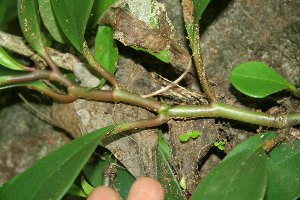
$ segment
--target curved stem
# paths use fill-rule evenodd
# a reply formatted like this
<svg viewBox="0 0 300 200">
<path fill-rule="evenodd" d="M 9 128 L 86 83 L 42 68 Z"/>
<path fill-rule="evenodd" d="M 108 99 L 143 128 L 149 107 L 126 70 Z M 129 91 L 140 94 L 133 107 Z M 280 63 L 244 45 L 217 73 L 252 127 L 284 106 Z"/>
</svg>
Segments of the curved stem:
<svg viewBox="0 0 300 200">
<path fill-rule="evenodd" d="M 47 50 L 45 55 L 41 55 L 43 58 L 47 63 L 50 67 L 52 71 L 60 75 L 61 75 L 61 73 L 59 69 L 55 63 L 53 61 L 47 52 Z"/>
<path fill-rule="evenodd" d="M 54 91 L 47 87 L 43 87 L 46 85 L 31 85 L 27 87 L 30 87 L 28 88 L 34 89 L 49 96 L 58 101 L 65 103 L 69 103 L 75 100 L 77 99 L 69 95 L 61 94 L 58 93 Z"/>
<path fill-rule="evenodd" d="M 199 34 L 199 28 L 198 24 L 193 24 L 192 30 L 192 34 L 189 34 L 190 41 L 190 45 L 193 53 L 193 58 L 195 66 L 201 85 L 203 90 L 211 102 L 217 101 L 217 98 L 215 92 L 209 83 L 207 78 L 206 73 L 201 55 L 201 50 Z"/>
<path fill-rule="evenodd" d="M 16 83 L 20 83 L 28 81 L 43 79 L 47 79 L 49 80 L 56 81 L 67 87 L 68 87 L 74 84 L 67 78 L 62 75 L 55 72 L 44 70 L 35 70 L 34 72 L 19 75 L 15 75 L 7 76 L 6 80 L 5 81 L 1 81 L 0 85 L 4 85 Z"/>
</svg>

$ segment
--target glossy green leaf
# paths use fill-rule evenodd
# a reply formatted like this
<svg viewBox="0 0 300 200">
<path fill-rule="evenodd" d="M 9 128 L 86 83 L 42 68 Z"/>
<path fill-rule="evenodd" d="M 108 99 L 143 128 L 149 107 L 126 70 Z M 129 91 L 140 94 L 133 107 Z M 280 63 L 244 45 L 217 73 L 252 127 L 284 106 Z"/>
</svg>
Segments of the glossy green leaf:
<svg viewBox="0 0 300 200">
<path fill-rule="evenodd" d="M 17 0 L 1 0 L 0 5 L 0 14 L 1 12 L 0 19 L 0 30 L 1 30 L 5 23 L 16 17 L 17 17 Z"/>
<path fill-rule="evenodd" d="M 210 1 L 211 0 L 193 0 L 194 8 L 194 17 L 195 23 L 199 23 L 197 22 L 199 21 L 201 16 L 206 8 Z"/>
<path fill-rule="evenodd" d="M 141 50 L 146 52 L 154 56 L 162 61 L 166 63 L 167 63 L 171 62 L 169 60 L 168 50 L 161 50 L 158 52 L 153 52 L 147 49 L 141 47 L 131 46 L 129 46 L 136 50 Z"/>
<path fill-rule="evenodd" d="M 164 188 L 166 193 L 165 196 L 165 200 L 186 200 L 185 196 L 183 194 L 181 188 L 176 179 L 174 175 L 174 173 L 166 158 L 159 147 L 157 149 L 157 174 L 158 180 L 162 185 Z"/>
<path fill-rule="evenodd" d="M 0 186 L 0 193 L 9 185 L 13 182 L 14 178 L 15 179 L 23 173 L 20 173 L 16 175 L 6 182 Z"/>
<path fill-rule="evenodd" d="M 92 0 L 51 0 L 51 4 L 55 14 L 57 20 L 58 20 L 59 24 L 63 31 L 66 36 L 75 48 L 80 52 L 82 52 L 83 48 L 85 30 L 86 26 L 91 10 L 94 1 Z"/>
<path fill-rule="evenodd" d="M 235 67 L 231 72 L 230 77 L 230 81 L 235 88 L 244 94 L 253 97 L 258 98 L 262 98 L 282 90 L 288 88 L 293 91 L 297 90 L 293 85 L 274 70 L 265 64 L 261 62 L 254 61 L 250 61 L 241 64 Z"/>
<path fill-rule="evenodd" d="M 223 161 L 230 158 L 231 157 L 243 151 L 248 150 L 248 149 L 258 145 L 267 140 L 272 138 L 277 135 L 277 132 L 271 131 L 270 132 L 266 132 L 254 135 L 254 136 L 248 138 L 234 147 L 226 156 L 223 160 Z"/>
<path fill-rule="evenodd" d="M 37 0 L 19 0 L 18 3 L 18 16 L 21 28 L 24 35 L 26 39 L 33 48 L 41 55 L 45 55 L 46 53 L 44 49 L 41 32 L 40 29 L 40 19 Z"/>
<path fill-rule="evenodd" d="M 168 161 L 171 158 L 171 154 L 169 145 L 168 144 L 163 137 L 163 135 L 161 134 L 163 134 L 161 130 L 159 130 L 158 133 L 158 145 L 163 154 L 166 158 Z"/>
<path fill-rule="evenodd" d="M 100 0 L 95 0 L 93 5 L 92 8 L 91 12 L 87 25 L 87 29 L 89 29 L 94 28 L 97 24 L 101 15 L 103 14 L 103 12 L 107 10 L 111 5 L 117 1 L 118 0 L 104 0 L 106 1 Z"/>
<path fill-rule="evenodd" d="M 37 162 L 11 182 L 0 194 L 0 199 L 11 200 L 45 199 L 60 199 L 68 190 L 93 152 L 100 142 L 104 135 L 113 129 L 117 125 L 112 125 L 92 132 L 74 140 L 66 144 L 52 152 Z"/>
<path fill-rule="evenodd" d="M 95 40 L 95 57 L 96 61 L 102 65 L 110 74 L 113 74 L 116 70 L 116 66 L 118 59 L 118 48 L 117 48 L 115 40 L 113 38 L 113 31 L 111 27 L 107 26 L 99 26 L 97 32 Z M 104 86 L 105 81 L 103 78 L 101 81 L 100 88 L 103 84 Z"/>
<path fill-rule="evenodd" d="M 50 0 L 38 0 L 40 15 L 42 19 L 43 23 L 53 38 L 57 41 L 64 44 L 68 43 L 68 39 L 67 39 L 58 23 L 58 22 L 54 14 L 54 12 L 52 8 Z"/>
<path fill-rule="evenodd" d="M 16 61 L 6 53 L 4 49 L 0 47 L 0 64 L 8 68 L 16 70 L 24 70 L 23 65 L 21 64 Z"/>
<path fill-rule="evenodd" d="M 284 200 L 297 199 L 300 195 L 300 140 L 296 140 L 292 142 L 288 141 L 284 141 L 279 145 L 275 147 L 270 151 L 269 155 L 270 157 L 268 161 L 268 188 L 266 194 L 265 200 L 272 200 L 277 199 Z"/>
<path fill-rule="evenodd" d="M 199 200 L 197 199 L 206 200 L 216 199 L 229 200 L 239 200 L 243 199 L 252 200 L 263 199 L 266 190 L 267 182 L 267 157 L 261 145 L 259 145 L 251 148 L 235 155 L 228 159 L 223 161 L 209 172 L 200 183 L 194 191 L 191 197 L 191 200 Z"/>
<path fill-rule="evenodd" d="M 127 196 L 131 186 L 135 180 L 135 179 L 126 169 L 119 167 L 118 166 L 122 165 L 118 162 L 116 162 L 116 158 L 107 150 L 102 148 L 99 149 L 101 150 L 97 149 L 97 155 L 99 155 L 102 157 L 96 156 L 95 156 L 93 161 L 87 163 L 83 169 L 83 172 L 88 181 L 95 187 L 102 185 L 103 180 L 103 168 L 113 163 L 117 163 L 117 170 L 113 184 L 115 189 L 117 190 L 122 199 L 126 199 Z"/>
</svg>

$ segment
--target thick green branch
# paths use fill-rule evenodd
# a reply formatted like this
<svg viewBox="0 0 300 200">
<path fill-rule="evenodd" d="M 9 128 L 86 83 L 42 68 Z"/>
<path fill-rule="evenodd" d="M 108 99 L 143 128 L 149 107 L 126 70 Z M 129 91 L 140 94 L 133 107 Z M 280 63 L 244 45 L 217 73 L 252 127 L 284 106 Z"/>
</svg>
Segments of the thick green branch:
<svg viewBox="0 0 300 200">
<path fill-rule="evenodd" d="M 116 134 L 123 131 L 130 130 L 134 129 L 143 128 L 155 127 L 163 124 L 167 122 L 168 120 L 168 119 L 162 116 L 158 116 L 156 117 L 148 119 L 140 120 L 139 120 L 131 122 L 122 123 L 117 126 L 113 131 L 108 133 L 105 137 L 112 136 L 110 135 Z"/>
<path fill-rule="evenodd" d="M 120 102 L 124 102 L 129 104 L 138 106 L 143 107 L 149 110 L 151 110 L 155 112 L 158 112 L 159 109 L 162 104 L 162 103 L 154 99 L 150 98 L 144 98 L 137 94 L 131 93 L 121 89 L 115 89 L 113 94 L 116 101 Z"/>
<path fill-rule="evenodd" d="M 157 112 L 159 108 L 162 104 L 158 101 L 154 99 L 148 98 L 142 98 L 140 95 L 128 92 L 124 90 L 120 89 L 117 88 L 112 91 L 100 90 L 93 90 L 87 91 L 86 88 L 74 85 L 68 88 L 68 90 L 70 95 L 75 98 L 81 98 L 97 100 L 109 102 L 121 102 L 126 103 L 128 104 L 142 107 L 152 111 Z"/>
<path fill-rule="evenodd" d="M 214 102 L 209 105 L 163 105 L 160 109 L 160 114 L 170 118 L 186 118 L 193 117 L 191 118 L 200 117 L 218 117 L 230 119 L 248 123 L 265 126 L 271 127 L 280 128 L 288 127 L 296 125 L 300 123 L 300 113 L 291 114 L 287 115 L 270 115 L 265 113 L 252 111 L 227 105 L 219 102 Z"/>
<path fill-rule="evenodd" d="M 72 102 L 77 99 L 69 95 L 63 94 L 58 93 L 54 91 L 47 87 L 42 86 L 44 85 L 39 86 L 41 85 L 32 85 L 28 86 L 29 88 L 34 89 L 41 92 L 41 93 L 45 94 L 50 97 L 60 102 L 68 103 Z"/>
<path fill-rule="evenodd" d="M 115 100 L 113 96 L 112 91 L 98 90 L 93 90 L 87 91 L 87 89 L 83 87 L 74 85 L 68 88 L 69 95 L 77 99 L 78 98 L 82 98 L 96 100 L 110 102 L 115 102 Z"/>
<path fill-rule="evenodd" d="M 83 87 L 75 85 L 66 78 L 65 77 L 54 72 L 43 70 L 37 70 L 27 74 L 11 76 L 6 80 L 1 83 L 2 84 L 20 83 L 33 80 L 45 79 L 52 80 L 59 82 L 66 86 L 69 94 L 61 94 L 54 91 L 50 88 L 37 86 L 28 86 L 46 94 L 57 100 L 64 102 L 70 102 L 80 98 L 90 99 L 109 102 L 120 102 L 141 107 L 158 113 L 160 118 L 166 119 L 177 118 L 196 118 L 207 117 L 214 118 L 218 117 L 230 119 L 248 123 L 270 127 L 281 128 L 289 127 L 300 124 L 300 113 L 277 115 L 270 115 L 268 114 L 235 107 L 218 102 L 213 102 L 209 105 L 168 105 L 151 98 L 144 98 L 137 94 L 129 92 L 119 88 L 115 88 L 113 91 L 97 90 L 87 90 Z M 145 127 L 150 127 L 153 125 L 149 124 L 149 126 L 141 125 Z"/>
</svg>

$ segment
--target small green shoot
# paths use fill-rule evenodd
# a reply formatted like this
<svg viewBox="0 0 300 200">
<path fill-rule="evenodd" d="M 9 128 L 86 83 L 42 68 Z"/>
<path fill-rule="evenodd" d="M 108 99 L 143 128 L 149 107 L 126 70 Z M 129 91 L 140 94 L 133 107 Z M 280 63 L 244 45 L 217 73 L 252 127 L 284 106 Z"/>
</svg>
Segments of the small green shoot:
<svg viewBox="0 0 300 200">
<path fill-rule="evenodd" d="M 88 196 L 83 190 L 83 189 L 79 187 L 73 183 L 69 189 L 66 194 L 78 196 L 85 198 Z"/>
<path fill-rule="evenodd" d="M 87 195 L 89 195 L 92 191 L 94 188 L 94 187 L 89 184 L 82 175 L 81 180 L 81 184 L 82 188 Z"/>
<path fill-rule="evenodd" d="M 164 140 L 166 139 L 164 139 L 162 134 L 163 134 L 161 130 L 159 130 L 158 133 L 158 145 L 161 150 L 163 154 L 167 159 L 168 161 L 171 157 L 171 154 L 170 149 L 167 142 Z"/>
<path fill-rule="evenodd" d="M 184 177 L 182 177 L 180 181 L 180 183 L 179 183 L 183 190 L 186 190 L 187 189 L 186 178 Z"/>
<path fill-rule="evenodd" d="M 223 141 L 217 141 L 219 142 L 214 142 L 214 146 L 218 147 L 218 149 L 223 150 L 225 149 L 224 145 L 227 143 Z"/>
<path fill-rule="evenodd" d="M 181 142 L 186 142 L 191 138 L 195 139 L 199 137 L 200 133 L 199 131 L 195 131 L 190 129 L 191 130 L 189 130 L 185 133 L 181 134 L 179 139 L 180 139 Z"/>
</svg>

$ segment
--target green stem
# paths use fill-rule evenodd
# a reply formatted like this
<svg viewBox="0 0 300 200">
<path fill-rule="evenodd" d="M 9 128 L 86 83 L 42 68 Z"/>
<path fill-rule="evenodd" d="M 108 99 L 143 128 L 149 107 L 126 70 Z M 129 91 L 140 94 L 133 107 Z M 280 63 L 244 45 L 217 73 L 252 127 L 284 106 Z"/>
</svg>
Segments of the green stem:
<svg viewBox="0 0 300 200">
<path fill-rule="evenodd" d="M 78 98 L 83 98 L 97 100 L 109 102 L 121 102 L 145 108 L 152 111 L 157 112 L 162 104 L 158 101 L 154 99 L 148 98 L 144 98 L 137 94 L 128 92 L 124 90 L 117 88 L 112 91 L 98 90 L 93 90 L 87 91 L 86 88 L 74 85 L 72 85 L 72 86 L 68 88 L 69 93 L 71 97 Z"/>
<path fill-rule="evenodd" d="M 217 98 L 215 92 L 209 83 L 207 78 L 206 73 L 201 55 L 201 50 L 199 34 L 199 28 L 198 24 L 191 23 L 186 25 L 186 28 L 189 36 L 190 44 L 193 54 L 193 58 L 195 66 L 201 85 L 203 90 L 211 102 L 217 101 Z"/>
<path fill-rule="evenodd" d="M 295 113 L 287 115 L 286 114 L 287 120 L 286 118 L 286 122 L 289 126 L 293 126 L 298 125 L 300 124 L 300 113 Z"/>
<path fill-rule="evenodd" d="M 164 105 L 160 108 L 159 113 L 167 117 L 173 118 L 202 117 L 218 117 L 230 119 L 248 123 L 265 126 L 279 128 L 287 127 L 295 125 L 300 123 L 300 113 L 293 114 L 287 115 L 271 115 L 260 112 L 257 112 L 231 106 L 218 102 L 214 102 L 209 105 Z"/>
<path fill-rule="evenodd" d="M 82 54 L 91 66 L 97 71 L 115 88 L 120 88 L 121 86 L 117 79 L 112 75 L 96 61 L 94 57 L 91 53 L 86 43 L 87 42 L 84 42 L 83 47 Z"/>
<path fill-rule="evenodd" d="M 72 86 L 68 88 L 69 95 L 75 98 L 81 98 L 97 100 L 102 101 L 111 102 L 115 102 L 115 100 L 113 96 L 112 91 L 98 90 L 93 90 L 87 91 L 86 88 L 80 86 L 74 85 L 72 85 Z"/>
<path fill-rule="evenodd" d="M 160 117 L 166 119 L 175 118 L 179 118 L 218 117 L 230 119 L 248 123 L 271 127 L 280 128 L 289 127 L 300 124 L 300 113 L 281 115 L 271 115 L 263 113 L 235 107 L 224 104 L 220 102 L 213 102 L 209 105 L 168 105 L 151 98 L 144 98 L 137 94 L 133 93 L 117 88 L 112 91 L 96 90 L 87 91 L 84 87 L 77 86 L 64 77 L 54 72 L 43 70 L 37 70 L 30 73 L 13 76 L 9 76 L 4 80 L 2 80 L 1 85 L 24 82 L 32 80 L 47 79 L 60 82 L 68 88 L 69 95 L 62 94 L 52 91 L 49 87 L 29 86 L 30 87 L 46 94 L 59 101 L 66 102 L 70 102 L 78 98 L 83 98 L 103 101 L 112 102 L 121 102 L 141 107 L 158 113 Z M 140 122 L 137 122 L 142 124 L 142 126 L 149 127 L 155 125 L 155 123 L 149 123 L 147 126 L 143 125 L 144 121 Z M 133 126 L 139 126 L 137 123 L 136 125 Z"/>
<path fill-rule="evenodd" d="M 167 122 L 168 120 L 168 118 L 166 118 L 163 116 L 159 115 L 159 116 L 153 118 L 141 120 L 139 120 L 131 122 L 122 123 L 120 124 L 105 136 L 105 137 L 109 137 L 110 136 L 118 133 L 123 131 L 135 129 L 144 128 L 155 127 L 163 124 Z"/>
<path fill-rule="evenodd" d="M 121 89 L 119 89 L 118 88 L 114 90 L 113 94 L 115 101 L 120 102 L 124 102 L 129 104 L 138 106 L 143 107 L 149 110 L 151 110 L 155 112 L 158 112 L 159 109 L 162 104 L 162 103 L 154 99 L 150 98 L 144 98 L 137 94 L 131 93 Z"/>
<path fill-rule="evenodd" d="M 75 100 L 75 98 L 71 96 L 63 94 L 58 93 L 54 91 L 50 88 L 45 85 L 28 85 L 27 87 L 38 91 L 49 96 L 54 99 L 60 102 L 67 103 L 69 103 Z"/>
<path fill-rule="evenodd" d="M 294 87 L 288 87 L 291 92 L 293 92 L 294 95 L 298 97 L 300 97 L 300 90 L 297 89 L 297 88 L 293 86 Z"/>
<path fill-rule="evenodd" d="M 67 87 L 68 87 L 74 84 L 67 78 L 62 75 L 55 72 L 44 70 L 36 70 L 30 73 L 18 75 L 12 75 L 7 77 L 6 80 L 1 82 L 0 85 L 4 85 L 16 83 L 20 83 L 28 81 L 43 79 L 47 79 L 49 80 L 56 81 Z"/>
<path fill-rule="evenodd" d="M 61 73 L 59 69 L 55 63 L 53 61 L 47 52 L 47 50 L 45 55 L 41 55 L 46 62 L 50 67 L 52 71 L 60 75 L 61 75 Z"/>
</svg>

